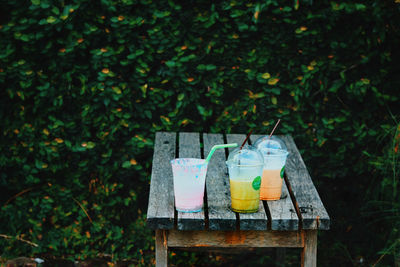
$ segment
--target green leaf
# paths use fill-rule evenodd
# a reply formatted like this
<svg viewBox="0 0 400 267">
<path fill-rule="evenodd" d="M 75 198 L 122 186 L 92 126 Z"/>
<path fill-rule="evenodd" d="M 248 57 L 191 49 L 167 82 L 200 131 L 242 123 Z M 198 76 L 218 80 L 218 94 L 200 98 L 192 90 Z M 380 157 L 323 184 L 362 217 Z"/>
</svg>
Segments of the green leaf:
<svg viewBox="0 0 400 267">
<path fill-rule="evenodd" d="M 120 88 L 118 87 L 113 87 L 112 90 L 117 94 L 121 94 L 122 92 Z"/>
<path fill-rule="evenodd" d="M 205 69 L 206 67 L 206 70 L 210 71 L 211 70 L 215 70 L 216 68 L 216 66 L 211 64 L 207 65 L 206 65 Z"/>
<path fill-rule="evenodd" d="M 28 35 L 24 34 L 22 35 L 21 35 L 20 39 L 23 41 L 28 42 L 30 40 Z"/>
<path fill-rule="evenodd" d="M 46 2 L 41 2 L 40 4 L 41 8 L 46 9 L 50 7 L 50 4 Z"/>
<path fill-rule="evenodd" d="M 90 141 L 87 143 L 87 148 L 90 149 L 94 148 L 95 147 L 95 143 Z"/>
<path fill-rule="evenodd" d="M 267 72 L 265 73 L 264 73 L 260 76 L 264 79 L 268 79 L 272 76 Z"/>
<path fill-rule="evenodd" d="M 366 9 L 366 5 L 365 4 L 357 3 L 355 4 L 356 10 L 365 10 Z"/>
<path fill-rule="evenodd" d="M 123 162 L 122 166 L 123 168 L 127 168 L 131 167 L 131 165 L 130 161 L 127 161 Z"/>
<path fill-rule="evenodd" d="M 52 11 L 55 15 L 59 15 L 60 14 L 60 10 L 56 7 L 54 7 L 53 6 Z"/>
<path fill-rule="evenodd" d="M 57 19 L 55 17 L 51 16 L 50 16 L 46 19 L 47 23 L 51 24 L 55 22 Z"/>
<path fill-rule="evenodd" d="M 166 66 L 170 67 L 174 67 L 176 65 L 174 61 L 168 61 L 164 63 L 166 64 Z"/>
<path fill-rule="evenodd" d="M 179 61 L 182 62 L 187 62 L 197 57 L 195 56 L 197 55 L 192 54 L 181 58 Z"/>
<path fill-rule="evenodd" d="M 152 114 L 151 111 L 147 110 L 145 110 L 144 113 L 145 114 L 147 118 L 151 119 L 152 118 Z"/>
</svg>

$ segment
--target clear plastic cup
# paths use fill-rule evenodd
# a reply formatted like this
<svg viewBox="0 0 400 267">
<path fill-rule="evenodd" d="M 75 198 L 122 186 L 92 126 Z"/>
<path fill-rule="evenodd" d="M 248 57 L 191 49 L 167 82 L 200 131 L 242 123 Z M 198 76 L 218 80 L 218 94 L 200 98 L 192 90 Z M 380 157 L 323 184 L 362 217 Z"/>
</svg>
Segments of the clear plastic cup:
<svg viewBox="0 0 400 267">
<path fill-rule="evenodd" d="M 288 153 L 287 151 L 281 150 L 270 150 L 269 152 L 264 154 L 264 165 L 261 184 L 260 199 L 263 200 L 278 200 L 281 196 L 285 165 Z"/>
<path fill-rule="evenodd" d="M 207 164 L 204 159 L 190 158 L 178 158 L 171 161 L 173 176 L 175 203 L 176 210 L 182 212 L 198 212 L 202 210 L 203 206 L 206 172 L 207 174 Z"/>
<path fill-rule="evenodd" d="M 284 142 L 280 138 L 273 136 L 267 136 L 257 139 L 254 145 L 262 154 L 264 158 L 264 165 L 261 184 L 260 197 L 261 200 L 278 200 L 281 196 L 284 173 L 284 169 L 286 161 L 288 154 L 286 146 Z"/>
<path fill-rule="evenodd" d="M 226 163 L 228 167 L 230 183 L 231 201 L 231 207 L 232 211 L 242 213 L 250 213 L 257 212 L 259 206 L 261 177 L 263 169 L 263 158 L 261 153 L 251 146 L 244 146 L 242 149 L 238 148 L 231 152 Z"/>
</svg>

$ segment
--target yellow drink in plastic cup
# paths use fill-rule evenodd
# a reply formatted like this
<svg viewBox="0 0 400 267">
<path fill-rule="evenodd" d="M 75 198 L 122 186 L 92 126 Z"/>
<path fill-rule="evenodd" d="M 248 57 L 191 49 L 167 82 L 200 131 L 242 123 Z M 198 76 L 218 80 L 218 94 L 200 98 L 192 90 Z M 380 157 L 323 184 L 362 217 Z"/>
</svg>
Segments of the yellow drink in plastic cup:
<svg viewBox="0 0 400 267">
<path fill-rule="evenodd" d="M 231 203 L 231 207 L 232 211 L 242 213 L 252 213 L 258 211 L 260 195 L 261 178 L 263 169 L 263 161 L 262 154 L 255 149 L 249 146 L 245 146 L 242 150 L 237 149 L 230 154 L 227 163 L 230 181 Z"/>
<path fill-rule="evenodd" d="M 232 210 L 236 212 L 247 213 L 257 212 L 258 211 L 260 196 L 260 191 L 258 186 L 258 190 L 254 189 L 253 185 L 251 180 L 244 180 L 230 179 L 231 201 L 231 206 Z M 258 184 L 261 180 L 257 182 Z"/>
</svg>

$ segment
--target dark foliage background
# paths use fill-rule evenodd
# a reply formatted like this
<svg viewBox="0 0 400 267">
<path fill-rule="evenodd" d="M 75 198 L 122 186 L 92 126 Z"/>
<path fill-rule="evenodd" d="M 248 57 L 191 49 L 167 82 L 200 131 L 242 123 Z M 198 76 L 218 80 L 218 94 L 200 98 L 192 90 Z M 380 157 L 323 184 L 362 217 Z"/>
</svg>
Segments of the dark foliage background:
<svg viewBox="0 0 400 267">
<path fill-rule="evenodd" d="M 81 260 L 92 258 L 104 258 L 111 262 L 130 258 L 137 266 L 154 264 L 154 235 L 145 225 L 154 133 L 158 131 L 193 131 L 226 133 L 269 132 L 278 118 L 282 120 L 277 133 L 292 135 L 298 145 L 332 220 L 332 230 L 320 233 L 318 260 L 321 266 L 370 265 L 392 266 L 399 263 L 400 236 L 399 211 L 399 85 L 400 5 L 397 0 L 369 1 L 219 1 L 213 4 L 208 1 L 61 0 L 1 1 L 0 16 L 0 199 L 0 251 L 2 260 L 20 256 L 51 257 Z M 244 256 L 180 253 L 170 255 L 172 264 L 220 265 L 232 262 L 247 264 L 269 262 L 269 257 L 259 253 L 242 261 Z"/>
</svg>

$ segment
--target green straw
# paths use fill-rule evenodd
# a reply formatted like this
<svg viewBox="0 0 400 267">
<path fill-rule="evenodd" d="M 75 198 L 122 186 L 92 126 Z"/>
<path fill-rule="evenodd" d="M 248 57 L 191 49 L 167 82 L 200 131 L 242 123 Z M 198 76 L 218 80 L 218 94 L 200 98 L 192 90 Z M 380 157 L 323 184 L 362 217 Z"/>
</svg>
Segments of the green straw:
<svg viewBox="0 0 400 267">
<path fill-rule="evenodd" d="M 205 161 L 207 164 L 209 161 L 216 149 L 225 148 L 237 147 L 238 145 L 237 143 L 233 143 L 231 144 L 226 144 L 214 145 L 208 155 Z"/>
</svg>

